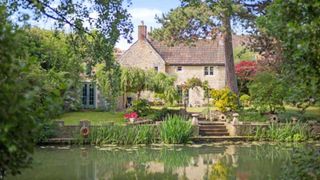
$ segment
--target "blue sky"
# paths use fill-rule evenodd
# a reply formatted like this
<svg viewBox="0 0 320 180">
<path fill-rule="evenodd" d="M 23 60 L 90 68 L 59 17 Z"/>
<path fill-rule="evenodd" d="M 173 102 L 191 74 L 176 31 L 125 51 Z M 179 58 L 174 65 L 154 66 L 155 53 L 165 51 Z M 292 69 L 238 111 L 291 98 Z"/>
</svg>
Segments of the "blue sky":
<svg viewBox="0 0 320 180">
<path fill-rule="evenodd" d="M 180 5 L 180 1 L 178 0 L 132 0 L 132 4 L 128 9 L 128 10 L 132 16 L 132 22 L 134 26 L 134 31 L 132 35 L 134 39 L 133 41 L 134 43 L 137 39 L 137 26 L 142 23 L 140 22 L 144 20 L 144 24 L 148 26 L 148 30 L 150 30 L 150 26 L 155 27 L 159 27 L 160 25 L 156 23 L 156 20 L 154 19 L 155 15 L 160 15 L 169 11 L 170 9 L 178 7 Z M 128 44 L 122 37 L 117 44 L 116 47 L 121 48 L 119 49 L 125 50 L 129 48 L 130 44 Z"/>
</svg>

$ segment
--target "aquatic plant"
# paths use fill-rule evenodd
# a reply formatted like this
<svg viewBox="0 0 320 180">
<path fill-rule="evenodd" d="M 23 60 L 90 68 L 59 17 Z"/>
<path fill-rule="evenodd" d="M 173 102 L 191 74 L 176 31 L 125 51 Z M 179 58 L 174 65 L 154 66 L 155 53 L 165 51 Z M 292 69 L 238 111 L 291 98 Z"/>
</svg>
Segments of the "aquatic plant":
<svg viewBox="0 0 320 180">
<path fill-rule="evenodd" d="M 157 131 L 156 127 L 147 125 L 139 126 L 129 126 L 113 125 L 109 125 L 111 126 L 106 126 L 94 128 L 93 129 L 89 137 L 89 141 L 93 144 L 99 145 L 106 144 L 128 145 L 137 144 L 149 144 L 155 142 L 157 139 Z"/>
<path fill-rule="evenodd" d="M 168 116 L 161 125 L 160 128 L 160 138 L 162 142 L 170 144 L 184 144 L 188 142 L 189 141 L 192 134 L 192 127 L 191 123 L 187 121 L 187 119 L 181 116 L 175 115 L 171 116 Z"/>
<path fill-rule="evenodd" d="M 287 142 L 298 142 L 305 141 L 313 137 L 307 124 L 300 123 L 294 124 L 288 123 L 284 123 L 286 124 L 272 124 L 270 125 L 266 128 L 257 128 L 255 136 L 256 139 L 270 140 L 274 141 Z"/>
</svg>

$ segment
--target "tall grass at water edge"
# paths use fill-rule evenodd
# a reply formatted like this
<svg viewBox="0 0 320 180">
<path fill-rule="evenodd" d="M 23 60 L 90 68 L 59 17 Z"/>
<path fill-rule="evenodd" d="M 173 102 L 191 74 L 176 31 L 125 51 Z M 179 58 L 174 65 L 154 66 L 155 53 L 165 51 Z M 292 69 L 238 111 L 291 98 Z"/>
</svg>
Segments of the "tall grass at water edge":
<svg viewBox="0 0 320 180">
<path fill-rule="evenodd" d="M 157 140 L 156 136 L 158 135 L 157 128 L 154 126 L 147 125 L 137 126 L 129 126 L 113 125 L 109 125 L 111 126 L 103 127 L 98 127 L 93 129 L 90 135 L 89 139 L 92 144 L 100 145 L 105 144 L 129 145 L 140 144 L 150 144 L 156 142 Z"/>
<path fill-rule="evenodd" d="M 163 143 L 172 144 L 185 144 L 189 142 L 190 138 L 192 135 L 192 126 L 190 122 L 185 118 L 177 115 L 172 115 L 174 116 L 168 116 L 161 125 L 160 128 L 160 138 Z"/>
<path fill-rule="evenodd" d="M 313 138 L 313 133 L 312 135 L 311 130 L 307 124 L 299 123 L 294 124 L 290 123 L 287 123 L 283 124 L 272 124 L 267 127 L 258 128 L 255 134 L 255 138 L 259 140 L 267 140 L 283 142 L 300 142 L 308 140 L 312 138 Z"/>
<path fill-rule="evenodd" d="M 76 136 L 80 143 L 86 140 L 93 144 L 98 145 L 109 144 L 124 145 L 147 144 L 155 143 L 178 144 L 185 144 L 189 142 L 193 131 L 191 123 L 184 117 L 176 115 L 171 116 L 167 116 L 163 122 L 160 126 L 152 125 L 130 125 L 126 126 L 120 125 L 111 125 L 92 128 L 89 137 L 85 139 L 80 136 Z"/>
</svg>

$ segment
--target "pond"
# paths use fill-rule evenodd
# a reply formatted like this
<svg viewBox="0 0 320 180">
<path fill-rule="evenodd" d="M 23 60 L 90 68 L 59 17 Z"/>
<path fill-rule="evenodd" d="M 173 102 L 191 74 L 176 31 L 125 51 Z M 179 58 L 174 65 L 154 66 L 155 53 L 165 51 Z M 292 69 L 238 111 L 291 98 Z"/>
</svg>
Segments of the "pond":
<svg viewBox="0 0 320 180">
<path fill-rule="evenodd" d="M 213 143 L 215 144 L 176 146 L 162 146 L 158 145 L 144 146 L 108 146 L 100 147 L 86 146 L 82 147 L 76 146 L 56 147 L 52 146 L 42 147 L 38 147 L 35 152 L 34 159 L 33 168 L 24 170 L 21 175 L 14 177 L 8 179 L 24 179 L 28 180 L 33 179 L 57 180 L 90 179 L 177 179 L 278 179 L 282 174 L 282 167 L 286 165 L 290 160 L 293 148 L 307 148 L 306 144 L 281 144 L 251 143 L 221 144 Z"/>
</svg>

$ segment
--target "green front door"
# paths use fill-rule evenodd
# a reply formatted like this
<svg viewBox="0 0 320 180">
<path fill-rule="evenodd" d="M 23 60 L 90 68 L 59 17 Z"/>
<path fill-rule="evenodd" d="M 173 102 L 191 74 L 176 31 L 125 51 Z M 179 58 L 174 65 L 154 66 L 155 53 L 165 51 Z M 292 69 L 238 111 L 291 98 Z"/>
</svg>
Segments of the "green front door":
<svg viewBox="0 0 320 180">
<path fill-rule="evenodd" d="M 92 83 L 83 83 L 82 92 L 82 107 L 85 109 L 94 109 L 95 107 L 96 102 L 94 101 L 96 101 L 95 94 L 96 96 L 95 85 Z"/>
</svg>

